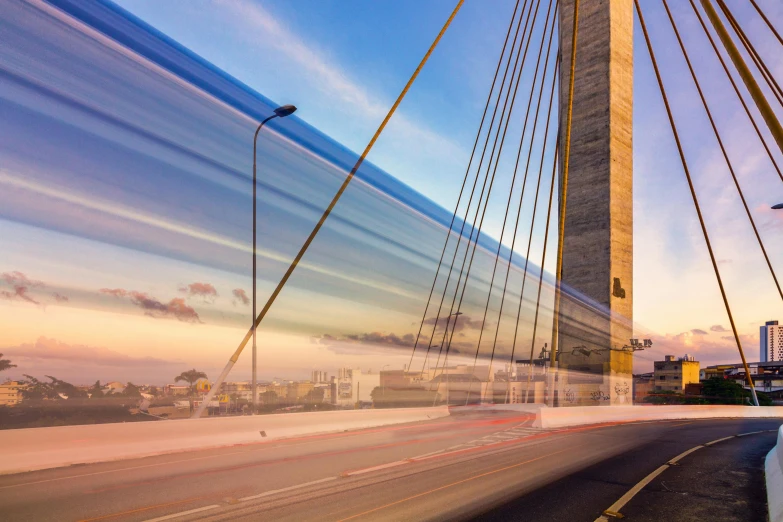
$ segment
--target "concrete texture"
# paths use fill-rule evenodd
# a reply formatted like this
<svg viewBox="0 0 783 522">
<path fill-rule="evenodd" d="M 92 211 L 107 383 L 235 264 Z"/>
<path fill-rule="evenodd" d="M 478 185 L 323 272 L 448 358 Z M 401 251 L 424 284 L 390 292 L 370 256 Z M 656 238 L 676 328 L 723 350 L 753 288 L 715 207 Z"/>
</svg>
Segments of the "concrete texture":
<svg viewBox="0 0 783 522">
<path fill-rule="evenodd" d="M 632 354 L 616 351 L 628 344 L 632 335 L 633 291 L 632 105 L 633 99 L 633 0 L 592 0 L 580 2 L 569 174 L 563 248 L 563 284 L 581 294 L 580 298 L 562 298 L 559 347 L 561 353 L 560 366 L 599 376 L 590 384 L 581 375 L 578 382 L 561 381 L 559 389 L 569 384 L 587 384 L 611 398 L 599 404 L 613 405 L 622 401 L 632 370 Z M 561 132 L 565 132 L 570 71 L 574 0 L 560 0 L 561 65 L 560 90 Z M 589 357 L 572 351 L 579 345 L 595 351 Z M 573 405 L 583 404 L 578 399 Z"/>
<path fill-rule="evenodd" d="M 777 406 L 755 407 L 750 406 L 698 405 L 696 406 L 617 406 L 610 408 L 584 407 L 560 408 L 551 408 L 543 407 L 538 410 L 534 426 L 548 429 L 605 423 L 685 419 L 749 418 L 766 418 L 783 419 L 783 407 Z"/>
<path fill-rule="evenodd" d="M 436 419 L 449 415 L 448 407 L 442 406 L 433 408 L 414 408 L 353 410 L 195 419 L 36 428 L 12 430 L 0 430 L 0 474 L 37 470 L 79 464 L 100 462 L 251 443 L 322 433 L 329 433 Z"/>
<path fill-rule="evenodd" d="M 765 479 L 768 508 L 768 516 L 770 522 L 783 522 L 783 427 L 778 430 L 775 447 L 770 450 L 765 459 Z"/>
</svg>

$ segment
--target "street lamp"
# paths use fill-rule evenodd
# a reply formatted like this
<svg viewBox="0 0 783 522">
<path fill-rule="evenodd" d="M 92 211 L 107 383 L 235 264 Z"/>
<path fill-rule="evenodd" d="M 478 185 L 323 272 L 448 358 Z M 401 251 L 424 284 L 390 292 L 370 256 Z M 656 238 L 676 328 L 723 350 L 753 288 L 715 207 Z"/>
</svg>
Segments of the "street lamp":
<svg viewBox="0 0 783 522">
<path fill-rule="evenodd" d="M 773 205 L 771 208 L 776 210 L 781 209 L 783 209 L 783 203 L 778 203 L 780 204 Z"/>
<path fill-rule="evenodd" d="M 382 373 L 386 367 L 390 366 L 390 364 L 386 364 L 381 367 L 380 373 Z M 382 386 L 382 394 L 385 398 L 385 386 Z M 403 374 L 403 378 L 404 380 L 404 376 Z"/>
<path fill-rule="evenodd" d="M 253 199 L 252 212 L 252 231 L 253 235 L 252 242 L 253 257 L 252 264 L 252 278 L 253 282 L 252 295 L 252 396 L 253 414 L 256 414 L 258 404 L 257 389 L 257 353 L 256 332 L 257 286 L 256 282 L 257 262 L 256 245 L 257 239 L 256 235 L 257 223 L 257 142 L 259 133 L 265 124 L 271 120 L 278 117 L 283 118 L 292 114 L 298 109 L 292 105 L 285 105 L 274 109 L 273 114 L 262 121 L 258 126 L 254 134 L 253 149 L 253 180 L 252 195 Z"/>
<path fill-rule="evenodd" d="M 452 335 L 456 331 L 457 321 L 460 315 L 463 315 L 463 313 L 458 311 L 450 315 L 449 317 L 454 317 L 454 324 L 452 328 Z M 449 379 L 449 375 L 450 374 L 446 373 L 446 403 L 448 407 L 450 399 Z M 443 371 L 446 371 L 447 362 L 450 349 L 451 340 L 450 338 L 447 345 L 446 356 L 444 362 Z M 448 332 L 445 333 L 448 334 Z"/>
</svg>

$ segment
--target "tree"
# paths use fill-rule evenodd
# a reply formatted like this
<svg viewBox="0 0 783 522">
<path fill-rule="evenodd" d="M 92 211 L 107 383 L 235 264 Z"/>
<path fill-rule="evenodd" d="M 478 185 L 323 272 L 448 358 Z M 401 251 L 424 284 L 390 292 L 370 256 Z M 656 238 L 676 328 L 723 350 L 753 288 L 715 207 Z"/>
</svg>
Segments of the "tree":
<svg viewBox="0 0 783 522">
<path fill-rule="evenodd" d="M 98 379 L 90 389 L 89 392 L 91 400 L 92 399 L 104 398 L 103 387 Z"/>
<path fill-rule="evenodd" d="M 179 376 L 175 377 L 175 382 L 185 381 L 189 383 L 191 390 L 191 395 L 195 394 L 195 386 L 196 382 L 200 379 L 207 379 L 207 374 L 203 372 L 193 369 L 188 371 L 182 372 Z"/>
<path fill-rule="evenodd" d="M 314 388 L 307 393 L 304 398 L 305 403 L 310 404 L 321 404 L 324 400 L 325 392 L 323 388 Z"/>
<path fill-rule="evenodd" d="M 52 376 L 46 376 L 51 382 L 45 382 L 37 379 L 29 375 L 25 374 L 27 387 L 21 391 L 23 399 L 28 400 L 59 400 L 65 398 L 71 399 L 78 398 L 87 398 L 87 392 L 79 389 L 70 383 L 58 379 Z"/>
<path fill-rule="evenodd" d="M 665 390 L 663 391 L 656 391 L 652 394 L 645 397 L 642 402 L 659 405 L 679 405 L 684 404 L 685 398 L 683 395 L 671 390 Z"/>
<path fill-rule="evenodd" d="M 751 396 L 750 391 L 745 389 L 740 383 L 735 380 L 716 378 L 712 378 L 704 381 L 703 394 L 711 404 L 748 404 Z M 760 405 L 772 405 L 771 399 L 765 394 L 757 392 Z"/>
<path fill-rule="evenodd" d="M 139 387 L 128 381 L 125 388 L 122 393 L 123 396 L 131 398 L 141 398 L 141 395 Z"/>
<path fill-rule="evenodd" d="M 4 353 L 0 353 L 0 371 L 3 371 L 12 368 L 16 367 L 16 365 L 10 363 L 12 362 L 8 359 L 2 359 Z"/>
<path fill-rule="evenodd" d="M 278 397 L 275 391 L 268 390 L 260 394 L 259 396 L 263 404 L 266 405 L 276 404 Z"/>
</svg>

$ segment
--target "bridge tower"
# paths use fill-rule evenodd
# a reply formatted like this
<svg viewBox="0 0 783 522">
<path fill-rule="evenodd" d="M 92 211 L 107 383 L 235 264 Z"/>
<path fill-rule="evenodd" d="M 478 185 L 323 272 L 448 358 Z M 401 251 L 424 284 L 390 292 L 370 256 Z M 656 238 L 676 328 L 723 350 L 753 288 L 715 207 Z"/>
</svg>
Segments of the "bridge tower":
<svg viewBox="0 0 783 522">
<path fill-rule="evenodd" d="M 579 5 L 579 21 L 571 138 L 570 162 L 563 248 L 563 287 L 583 294 L 575 299 L 564 294 L 561 302 L 558 347 L 559 355 L 558 405 L 632 404 L 632 354 L 621 351 L 632 335 L 633 287 L 632 108 L 633 104 L 633 0 L 582 0 Z M 565 132 L 570 74 L 574 0 L 560 0 L 560 43 L 561 47 L 560 108 L 561 133 Z"/>
</svg>

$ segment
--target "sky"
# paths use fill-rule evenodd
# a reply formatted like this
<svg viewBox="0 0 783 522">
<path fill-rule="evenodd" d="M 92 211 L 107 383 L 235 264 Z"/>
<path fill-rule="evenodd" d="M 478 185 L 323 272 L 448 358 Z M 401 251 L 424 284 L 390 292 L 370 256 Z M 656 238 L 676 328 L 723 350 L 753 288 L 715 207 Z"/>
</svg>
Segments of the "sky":
<svg viewBox="0 0 783 522">
<path fill-rule="evenodd" d="M 140 52 L 77 23 L 44 2 L 3 1 L 11 13 L 3 23 L 13 38 L 0 54 L 3 77 L 0 181 L 5 187 L 0 225 L 6 246 L 0 265 L 2 282 L 0 351 L 20 364 L 6 376 L 53 373 L 73 381 L 130 380 L 163 383 L 194 364 L 214 376 L 246 330 L 250 282 L 247 270 L 249 140 L 255 123 L 272 104 L 296 103 L 297 115 L 270 129 L 261 146 L 261 296 L 266 296 L 342 177 L 354 153 L 361 152 L 453 7 L 453 2 L 330 0 L 306 3 L 246 0 L 176 1 L 121 0 L 117 4 L 263 97 L 211 79 L 232 101 L 140 57 Z M 270 327 L 261 333 L 263 377 L 303 378 L 318 365 L 332 373 L 339 366 L 402 366 L 408 358 L 395 350 L 372 349 L 378 335 L 385 344 L 415 331 L 470 151 L 514 3 L 467 1 L 371 154 L 362 183 L 351 190 L 330 225 L 270 317 Z M 634 81 L 634 335 L 654 337 L 656 346 L 638 357 L 637 370 L 646 371 L 662 354 L 691 352 L 705 364 L 738 360 L 729 326 L 637 22 Z M 783 305 L 772 283 L 659 1 L 642 2 L 700 199 L 738 327 L 750 360 L 758 359 L 758 327 L 766 320 L 782 318 Z M 783 269 L 783 245 L 773 240 L 783 231 L 783 216 L 768 209 L 783 198 L 782 187 L 687 4 L 677 2 L 674 11 L 775 269 Z M 728 2 L 778 79 L 783 77 L 783 56 L 776 41 L 744 2 Z M 500 238 L 504 201 L 500 190 L 484 225 L 488 236 Z M 758 2 L 778 27 L 783 26 L 783 7 L 770 0 Z M 477 273 L 486 278 L 492 268 L 490 251 L 480 255 Z M 480 287 L 468 297 L 473 321 L 481 310 Z M 540 224 L 534 235 L 534 259 L 538 259 L 544 231 Z M 249 359 L 245 353 L 234 376 L 247 379 Z"/>
</svg>

